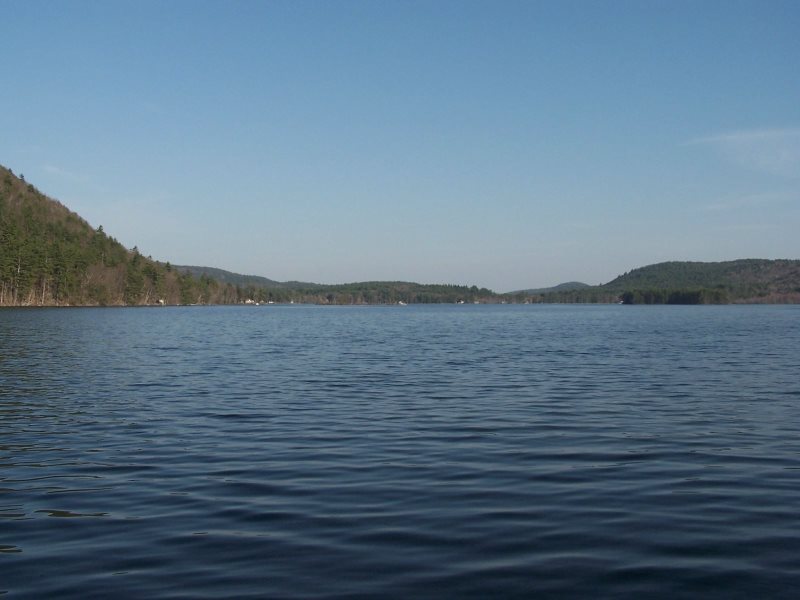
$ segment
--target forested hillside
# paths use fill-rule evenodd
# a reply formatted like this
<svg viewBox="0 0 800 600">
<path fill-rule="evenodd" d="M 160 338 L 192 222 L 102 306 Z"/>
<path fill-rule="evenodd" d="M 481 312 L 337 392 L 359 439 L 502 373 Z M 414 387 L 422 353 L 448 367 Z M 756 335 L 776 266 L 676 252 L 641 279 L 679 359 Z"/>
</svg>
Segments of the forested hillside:
<svg viewBox="0 0 800 600">
<path fill-rule="evenodd" d="M 206 267 L 174 267 L 142 255 L 137 248 L 127 249 L 99 227 L 95 229 L 60 203 L 45 196 L 32 185 L 6 168 L 0 167 L 0 306 L 139 305 L 170 304 L 225 304 L 246 302 L 305 302 L 321 304 L 364 304 L 499 301 L 499 296 L 484 288 L 448 285 L 425 285 L 401 282 L 372 282 L 334 285 L 294 282 L 280 283 L 262 277 L 241 275 Z"/>
<path fill-rule="evenodd" d="M 693 303 L 764 302 L 775 303 L 800 302 L 800 260 L 743 259 L 723 262 L 666 262 L 635 269 L 604 285 L 606 289 L 618 292 L 625 303 Z"/>
<path fill-rule="evenodd" d="M 266 278 L 261 276 L 240 274 L 218 268 L 201 266 L 193 266 L 173 265 L 180 273 L 188 273 L 196 277 L 201 277 L 205 275 L 222 283 L 228 283 L 241 288 L 245 288 L 249 286 L 256 288 L 295 288 L 299 287 L 306 288 L 316 285 L 296 282 L 280 282 Z"/>
<path fill-rule="evenodd" d="M 60 203 L 45 196 L 33 186 L 4 167 L 0 167 L 0 306 L 57 305 L 130 305 L 232 302 L 237 300 L 235 286 L 226 286 L 210 278 L 197 278 L 180 273 L 167 265 L 142 256 L 136 248 L 128 250 L 99 227 L 95 229 Z"/>
<path fill-rule="evenodd" d="M 603 285 L 563 291 L 552 290 L 531 299 L 538 302 L 622 302 L 628 304 L 715 304 L 738 303 L 800 303 L 800 260 L 743 259 L 723 262 L 665 262 L 635 269 Z"/>
<path fill-rule="evenodd" d="M 422 284 L 407 282 L 394 282 L 378 281 L 314 287 L 306 290 L 300 289 L 294 291 L 295 294 L 301 294 L 305 300 L 317 303 L 352 304 L 394 304 L 399 302 L 412 303 L 471 303 L 475 302 L 486 303 L 498 303 L 504 300 L 503 296 L 497 294 L 488 289 L 475 286 L 467 286 L 440 284 Z"/>
<path fill-rule="evenodd" d="M 509 294 L 516 295 L 526 295 L 530 296 L 537 295 L 541 295 L 551 293 L 568 292 L 592 287 L 590 285 L 582 282 L 573 281 L 571 282 L 567 282 L 550 287 L 529 289 L 512 292 Z"/>
<path fill-rule="evenodd" d="M 689 262 L 668 262 L 635 269 L 601 286 L 589 286 L 576 282 L 550 288 L 501 295 L 477 286 L 429 285 L 405 282 L 368 282 L 334 285 L 294 282 L 282 282 L 205 267 L 174 267 L 142 255 L 137 248 L 127 249 L 97 226 L 96 230 L 75 213 L 45 195 L 6 168 L 0 167 L 0 306 L 207 304 L 225 304 L 247 302 L 301 302 L 323 304 L 465 303 L 523 302 L 606 303 L 664 303 L 685 304 L 745 302 L 800 303 L 800 261 L 751 259 L 713 263 Z"/>
<path fill-rule="evenodd" d="M 207 276 L 222 282 L 235 285 L 244 295 L 257 301 L 292 302 L 301 302 L 319 304 L 395 304 L 399 302 L 414 303 L 499 302 L 506 298 L 483 287 L 439 284 L 422 284 L 410 282 L 377 281 L 327 285 L 323 284 L 296 281 L 280 282 L 258 276 L 244 275 L 216 268 L 197 266 L 176 266 L 177 271 L 190 273 L 196 277 Z"/>
</svg>

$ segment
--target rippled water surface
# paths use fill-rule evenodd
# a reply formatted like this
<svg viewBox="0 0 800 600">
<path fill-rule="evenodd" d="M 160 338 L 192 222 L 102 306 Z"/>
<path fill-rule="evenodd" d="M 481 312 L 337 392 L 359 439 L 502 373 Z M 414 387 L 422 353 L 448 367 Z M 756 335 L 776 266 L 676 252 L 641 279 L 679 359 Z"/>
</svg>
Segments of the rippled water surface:
<svg viewBox="0 0 800 600">
<path fill-rule="evenodd" d="M 0 594 L 10 598 L 53 597 L 179 598 L 494 597 L 796 597 L 800 584 L 800 307 L 458 306 L 360 307 L 270 307 L 0 310 Z"/>
</svg>

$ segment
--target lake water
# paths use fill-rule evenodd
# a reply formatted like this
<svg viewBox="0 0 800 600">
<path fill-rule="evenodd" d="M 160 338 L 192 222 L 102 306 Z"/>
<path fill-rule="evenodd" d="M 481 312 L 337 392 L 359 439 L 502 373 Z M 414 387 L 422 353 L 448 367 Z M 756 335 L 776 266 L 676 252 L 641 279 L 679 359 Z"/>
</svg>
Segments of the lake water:
<svg viewBox="0 0 800 600">
<path fill-rule="evenodd" d="M 800 306 L 466 306 L 352 307 L 270 306 L 130 309 L 29 309 L 0 311 L 0 595 L 10 598 L 267 598 L 796 597 L 800 588 Z"/>
</svg>

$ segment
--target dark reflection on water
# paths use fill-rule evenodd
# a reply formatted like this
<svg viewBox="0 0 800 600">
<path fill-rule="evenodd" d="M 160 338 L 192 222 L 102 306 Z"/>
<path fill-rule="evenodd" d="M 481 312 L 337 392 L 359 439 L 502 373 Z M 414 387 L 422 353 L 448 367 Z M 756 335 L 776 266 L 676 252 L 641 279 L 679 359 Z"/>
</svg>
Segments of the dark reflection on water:
<svg viewBox="0 0 800 600">
<path fill-rule="evenodd" d="M 794 597 L 800 583 L 800 310 L 796 307 L 402 307 L 337 308 L 275 307 L 31 310 L 0 310 L 0 591 L 10 598 L 43 597 L 499 597 L 640 596 L 683 597 Z"/>
</svg>

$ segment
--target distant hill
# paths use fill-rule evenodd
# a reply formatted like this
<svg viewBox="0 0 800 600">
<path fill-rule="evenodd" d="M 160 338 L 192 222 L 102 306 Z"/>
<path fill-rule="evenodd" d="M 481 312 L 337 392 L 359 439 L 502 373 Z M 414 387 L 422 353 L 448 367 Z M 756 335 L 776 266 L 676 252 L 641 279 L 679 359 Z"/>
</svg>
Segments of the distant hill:
<svg viewBox="0 0 800 600">
<path fill-rule="evenodd" d="M 578 282 L 568 282 L 554 287 L 503 294 L 475 286 L 384 281 L 327 285 L 298 282 L 277 282 L 264 277 L 242 275 L 215 268 L 190 266 L 174 267 L 142 255 L 137 248 L 127 249 L 99 227 L 95 229 L 74 212 L 38 191 L 35 187 L 6 168 L 0 166 L 0 306 L 71 305 L 225 304 L 246 302 L 305 302 L 321 304 L 345 304 L 551 302 L 590 303 L 616 302 L 633 303 L 722 303 L 739 302 L 800 303 L 800 260 L 747 259 L 714 263 L 692 262 L 666 262 L 635 269 L 601 286 L 591 286 Z"/>
<path fill-rule="evenodd" d="M 605 284 L 592 286 L 575 282 L 567 283 L 551 288 L 528 290 L 508 294 L 516 302 L 571 303 L 593 303 L 622 302 L 628 304 L 716 304 L 739 303 L 800 303 L 800 260 L 741 259 L 723 262 L 664 262 L 635 269 Z"/>
<path fill-rule="evenodd" d="M 603 285 L 570 290 L 556 290 L 545 292 L 530 300 L 542 302 L 621 302 L 633 304 L 712 304 L 735 303 L 800 303 L 800 260 L 743 259 L 723 262 L 666 262 L 638 268 L 626 273 Z"/>
<path fill-rule="evenodd" d="M 571 282 L 565 282 L 552 287 L 531 289 L 523 290 L 512 292 L 509 294 L 538 295 L 556 292 L 562 292 L 582 289 L 592 287 L 588 284 L 575 281 Z"/>
<path fill-rule="evenodd" d="M 499 303 L 505 300 L 505 296 L 499 295 L 488 289 L 475 286 L 440 284 L 422 284 L 410 282 L 386 281 L 376 281 L 374 282 L 361 282 L 345 284 L 317 286 L 308 290 L 296 290 L 305 293 L 305 297 L 316 303 L 355 304 L 395 304 L 399 302 L 410 303 Z"/>
<path fill-rule="evenodd" d="M 174 267 L 181 272 L 189 273 L 197 277 L 205 275 L 223 283 L 228 283 L 236 286 L 245 287 L 250 286 L 262 288 L 287 289 L 308 289 L 324 287 L 320 284 L 293 281 L 285 282 L 280 282 L 266 278 L 261 276 L 241 274 L 213 267 L 195 266 L 188 266 L 174 265 Z"/>
<path fill-rule="evenodd" d="M 500 302 L 505 298 L 485 288 L 443 284 L 422 284 L 410 282 L 390 281 L 379 281 L 338 284 L 322 284 L 293 281 L 281 282 L 258 276 L 239 274 L 217 268 L 197 266 L 174 266 L 177 270 L 199 277 L 210 277 L 222 283 L 236 286 L 240 295 L 262 301 L 287 302 L 299 302 L 319 304 L 396 304 L 400 302 L 411 303 L 435 303 L 478 302 L 487 303 Z"/>
<path fill-rule="evenodd" d="M 739 302 L 762 303 L 800 302 L 800 260 L 742 259 L 722 262 L 665 262 L 635 269 L 604 285 L 605 289 L 620 292 L 623 301 L 633 303 L 716 303 Z"/>
<path fill-rule="evenodd" d="M 44 195 L 31 184 L 5 167 L 0 167 L 0 306 L 135 305 L 170 304 L 228 304 L 246 302 L 305 302 L 321 304 L 367 304 L 442 302 L 500 302 L 500 296 L 484 288 L 448 285 L 426 285 L 404 282 L 367 282 L 332 285 L 298 282 L 277 282 L 264 277 L 243 275 L 208 267 L 174 267 L 142 255 L 136 247 L 128 249 L 104 232 L 102 227 L 95 228 L 60 203 Z"/>
<path fill-rule="evenodd" d="M 800 260 L 741 259 L 723 262 L 664 262 L 635 269 L 616 278 L 603 286 L 610 289 L 622 289 L 656 287 L 697 287 L 760 288 L 765 285 L 772 290 L 791 291 L 792 287 L 798 284 L 800 277 Z"/>
</svg>

